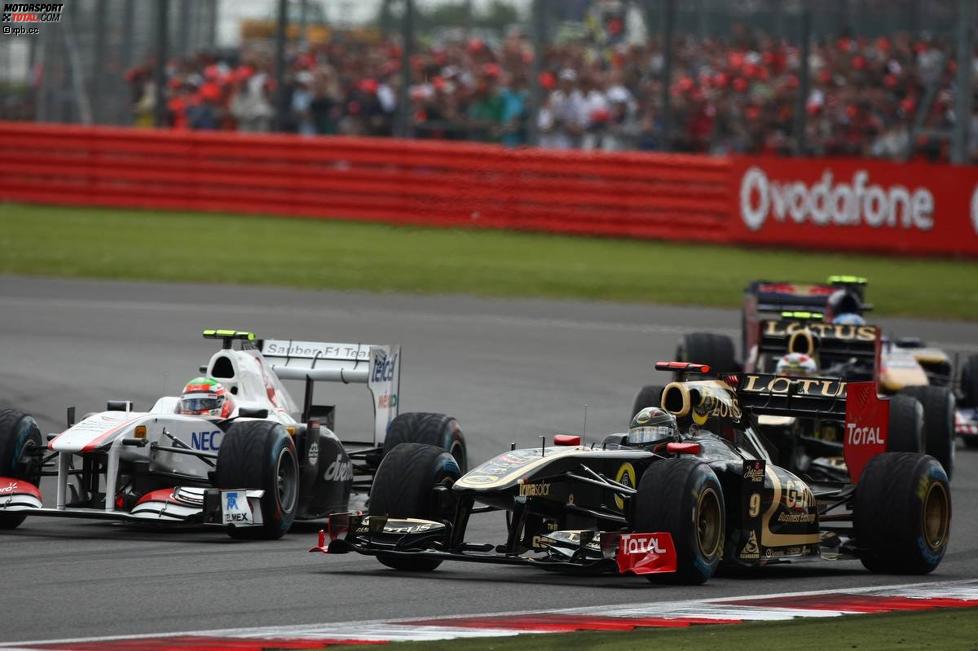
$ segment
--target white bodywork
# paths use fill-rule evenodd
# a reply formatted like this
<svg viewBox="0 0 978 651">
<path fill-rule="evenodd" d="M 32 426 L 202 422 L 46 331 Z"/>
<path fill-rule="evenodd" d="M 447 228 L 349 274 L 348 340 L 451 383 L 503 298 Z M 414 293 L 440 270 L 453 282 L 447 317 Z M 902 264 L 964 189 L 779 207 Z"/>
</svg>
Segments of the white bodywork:
<svg viewBox="0 0 978 651">
<path fill-rule="evenodd" d="M 218 380 L 228 389 L 235 404 L 234 419 L 244 410 L 251 410 L 242 419 L 276 420 L 293 435 L 303 424 L 298 421 L 299 409 L 280 380 L 290 379 L 367 384 L 373 396 L 375 445 L 382 445 L 389 423 L 398 413 L 400 350 L 397 346 L 266 340 L 261 348 L 221 349 L 210 358 L 205 374 Z M 71 500 L 69 481 L 72 458 L 96 452 L 107 453 L 105 480 L 105 512 L 114 513 L 120 460 L 148 462 L 150 472 L 168 473 L 205 482 L 214 468 L 224 433 L 215 420 L 177 414 L 179 396 L 161 397 L 148 412 L 108 411 L 91 414 L 50 440 L 48 449 L 58 454 L 57 509 L 63 511 Z M 170 497 L 164 496 L 159 499 L 172 513 L 202 502 L 202 489 L 177 487 Z M 146 514 L 141 501 L 128 516 L 160 518 L 161 510 Z M 247 491 L 248 503 L 261 497 L 262 491 Z M 335 437 L 334 433 L 321 425 L 321 436 Z M 172 452 L 175 447 L 192 453 Z"/>
<path fill-rule="evenodd" d="M 260 357 L 277 378 L 303 380 L 307 378 L 318 381 L 336 381 L 346 383 L 366 383 L 373 397 L 374 417 L 374 445 L 381 445 L 384 441 L 389 424 L 398 415 L 401 347 L 358 344 L 345 344 L 284 340 L 265 340 Z"/>
</svg>

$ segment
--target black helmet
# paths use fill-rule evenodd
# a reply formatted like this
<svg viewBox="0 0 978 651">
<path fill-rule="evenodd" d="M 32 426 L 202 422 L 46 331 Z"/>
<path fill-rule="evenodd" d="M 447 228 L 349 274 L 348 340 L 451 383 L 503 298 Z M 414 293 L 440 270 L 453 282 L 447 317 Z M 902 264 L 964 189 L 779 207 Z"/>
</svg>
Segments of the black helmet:
<svg viewBox="0 0 978 651">
<path fill-rule="evenodd" d="M 677 438 L 679 433 L 676 418 L 670 413 L 658 407 L 647 407 L 635 414 L 629 426 L 628 443 L 635 445 L 645 445 L 659 442 L 664 440 Z"/>
</svg>

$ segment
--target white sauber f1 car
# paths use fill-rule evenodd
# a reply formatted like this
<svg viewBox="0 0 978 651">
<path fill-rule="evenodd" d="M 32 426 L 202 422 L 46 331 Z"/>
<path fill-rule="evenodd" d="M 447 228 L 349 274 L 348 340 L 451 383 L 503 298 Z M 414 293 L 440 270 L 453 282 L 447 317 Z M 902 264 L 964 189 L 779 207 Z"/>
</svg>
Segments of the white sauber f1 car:
<svg viewBox="0 0 978 651">
<path fill-rule="evenodd" d="M 235 410 L 219 418 L 178 413 L 181 397 L 162 397 L 146 412 L 134 412 L 130 401 L 109 401 L 106 411 L 90 414 L 74 423 L 74 407 L 68 407 L 68 429 L 43 438 L 33 417 L 13 409 L 0 409 L 0 529 L 15 529 L 29 515 L 112 519 L 142 524 L 214 525 L 224 527 L 233 538 L 280 538 L 296 520 L 312 520 L 365 505 L 376 470 L 386 451 L 403 442 L 434 444 L 446 451 L 465 467 L 465 442 L 456 419 L 441 414 L 421 413 L 399 414 L 400 347 L 282 340 L 256 341 L 252 333 L 230 330 L 204 330 L 204 337 L 222 340 L 223 346 L 200 371 L 229 392 Z M 333 431 L 335 406 L 312 404 L 316 382 L 363 383 L 370 389 L 374 414 L 372 442 L 341 441 Z M 281 381 L 298 379 L 306 384 L 301 412 Z M 56 477 L 55 504 L 45 506 L 40 489 L 41 477 Z"/>
</svg>

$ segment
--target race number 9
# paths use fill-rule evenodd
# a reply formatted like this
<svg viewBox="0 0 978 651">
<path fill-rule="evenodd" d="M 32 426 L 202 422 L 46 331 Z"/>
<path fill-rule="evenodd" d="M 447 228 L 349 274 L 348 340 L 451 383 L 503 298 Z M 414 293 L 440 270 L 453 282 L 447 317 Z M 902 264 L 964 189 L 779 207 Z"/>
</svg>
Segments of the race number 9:
<svg viewBox="0 0 978 651">
<path fill-rule="evenodd" d="M 759 515 L 761 506 L 761 497 L 759 493 L 752 493 L 749 499 L 749 513 L 750 517 L 756 517 Z"/>
</svg>

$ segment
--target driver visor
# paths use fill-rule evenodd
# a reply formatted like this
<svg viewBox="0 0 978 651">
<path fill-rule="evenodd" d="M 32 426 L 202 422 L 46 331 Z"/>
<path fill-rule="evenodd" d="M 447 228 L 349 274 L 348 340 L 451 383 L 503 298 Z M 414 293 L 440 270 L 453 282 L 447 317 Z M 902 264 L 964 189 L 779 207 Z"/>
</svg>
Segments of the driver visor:
<svg viewBox="0 0 978 651">
<path fill-rule="evenodd" d="M 638 427 L 630 429 L 628 433 L 628 442 L 632 444 L 644 444 L 659 441 L 674 436 L 674 430 L 666 426 L 647 426 L 645 427 Z"/>
<path fill-rule="evenodd" d="M 181 411 L 193 413 L 199 413 L 212 411 L 220 408 L 225 398 L 211 395 L 196 395 L 194 396 L 186 396 L 182 398 L 180 403 Z"/>
</svg>

